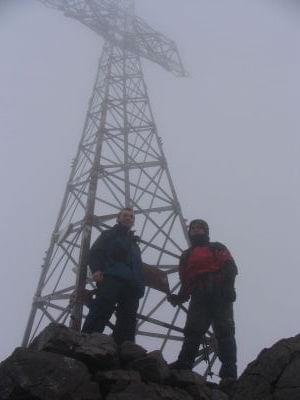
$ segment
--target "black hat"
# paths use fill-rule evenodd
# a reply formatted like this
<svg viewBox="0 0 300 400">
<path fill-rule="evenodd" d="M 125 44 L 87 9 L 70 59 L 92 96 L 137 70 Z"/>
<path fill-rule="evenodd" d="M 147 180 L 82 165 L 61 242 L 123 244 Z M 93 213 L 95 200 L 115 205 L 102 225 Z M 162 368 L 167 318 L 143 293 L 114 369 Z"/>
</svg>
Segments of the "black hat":
<svg viewBox="0 0 300 400">
<path fill-rule="evenodd" d="M 201 225 L 202 226 L 204 230 L 206 235 L 209 236 L 209 227 L 207 222 L 201 219 L 195 219 L 190 222 L 188 232 L 190 232 L 191 228 L 192 225 L 196 223 Z"/>
</svg>

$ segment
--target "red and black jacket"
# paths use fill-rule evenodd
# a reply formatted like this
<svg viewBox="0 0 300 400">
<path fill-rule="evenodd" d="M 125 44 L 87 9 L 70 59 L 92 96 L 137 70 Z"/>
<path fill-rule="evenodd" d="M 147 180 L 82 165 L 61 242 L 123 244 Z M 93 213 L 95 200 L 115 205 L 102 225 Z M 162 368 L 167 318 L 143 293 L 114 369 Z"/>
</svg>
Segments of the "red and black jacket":
<svg viewBox="0 0 300 400">
<path fill-rule="evenodd" d="M 203 245 L 197 245 L 190 248 L 183 252 L 180 259 L 179 274 L 182 285 L 181 294 L 185 296 L 189 296 L 195 287 L 206 288 L 208 283 L 217 286 L 224 285 L 233 286 L 235 277 L 237 274 L 237 268 L 233 258 L 226 246 L 218 242 L 214 242 Z"/>
</svg>

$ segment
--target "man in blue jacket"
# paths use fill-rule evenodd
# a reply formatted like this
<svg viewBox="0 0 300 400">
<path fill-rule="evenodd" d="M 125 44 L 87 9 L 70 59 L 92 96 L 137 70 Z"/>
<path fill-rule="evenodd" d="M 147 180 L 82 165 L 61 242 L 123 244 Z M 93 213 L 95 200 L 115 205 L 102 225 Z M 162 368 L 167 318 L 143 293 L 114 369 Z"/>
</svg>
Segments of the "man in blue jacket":
<svg viewBox="0 0 300 400">
<path fill-rule="evenodd" d="M 139 304 L 139 300 L 144 294 L 145 286 L 142 262 L 140 250 L 137 243 L 138 239 L 131 230 L 135 219 L 133 210 L 129 208 L 122 209 L 117 218 L 117 224 L 110 229 L 102 232 L 91 248 L 89 256 L 89 265 L 97 285 L 96 297 L 91 304 L 89 311 L 82 329 L 83 333 L 103 332 L 106 324 L 109 320 L 116 307 L 116 321 L 113 333 L 113 337 L 118 345 L 127 340 L 134 342 L 136 325 L 136 316 Z"/>
</svg>

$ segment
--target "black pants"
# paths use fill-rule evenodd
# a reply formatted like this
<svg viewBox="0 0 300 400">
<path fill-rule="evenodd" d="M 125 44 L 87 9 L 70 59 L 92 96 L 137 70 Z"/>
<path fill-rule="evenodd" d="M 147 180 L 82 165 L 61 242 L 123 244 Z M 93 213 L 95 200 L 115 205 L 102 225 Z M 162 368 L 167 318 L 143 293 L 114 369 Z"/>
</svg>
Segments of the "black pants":
<svg viewBox="0 0 300 400">
<path fill-rule="evenodd" d="M 198 350 L 204 334 L 208 331 L 211 324 L 217 340 L 218 356 L 222 364 L 219 374 L 221 378 L 226 378 L 230 377 L 236 379 L 237 375 L 236 358 L 235 326 L 233 316 L 233 303 L 224 301 L 220 295 L 212 293 L 208 295 L 204 293 L 202 289 L 195 289 L 192 294 L 188 312 L 186 324 L 184 329 L 185 333 L 184 341 L 177 363 L 184 369 L 192 369 Z"/>
<path fill-rule="evenodd" d="M 113 332 L 113 337 L 118 345 L 127 340 L 134 342 L 136 326 L 136 315 L 139 304 L 139 297 L 136 289 L 130 285 L 130 283 L 120 279 L 110 276 L 105 276 L 103 281 L 99 286 L 96 296 L 91 305 L 82 329 L 82 333 L 102 332 L 110 318 L 116 306 L 116 323 Z"/>
</svg>

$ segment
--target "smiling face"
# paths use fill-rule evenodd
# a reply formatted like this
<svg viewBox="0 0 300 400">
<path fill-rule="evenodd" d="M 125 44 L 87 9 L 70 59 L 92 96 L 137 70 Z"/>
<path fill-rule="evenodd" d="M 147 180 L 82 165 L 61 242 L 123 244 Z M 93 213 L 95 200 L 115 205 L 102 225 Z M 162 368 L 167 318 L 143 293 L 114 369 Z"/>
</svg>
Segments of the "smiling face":
<svg viewBox="0 0 300 400">
<path fill-rule="evenodd" d="M 117 222 L 126 227 L 129 229 L 134 225 L 135 218 L 134 213 L 132 209 L 123 209 L 119 214 L 117 220 Z"/>
</svg>

